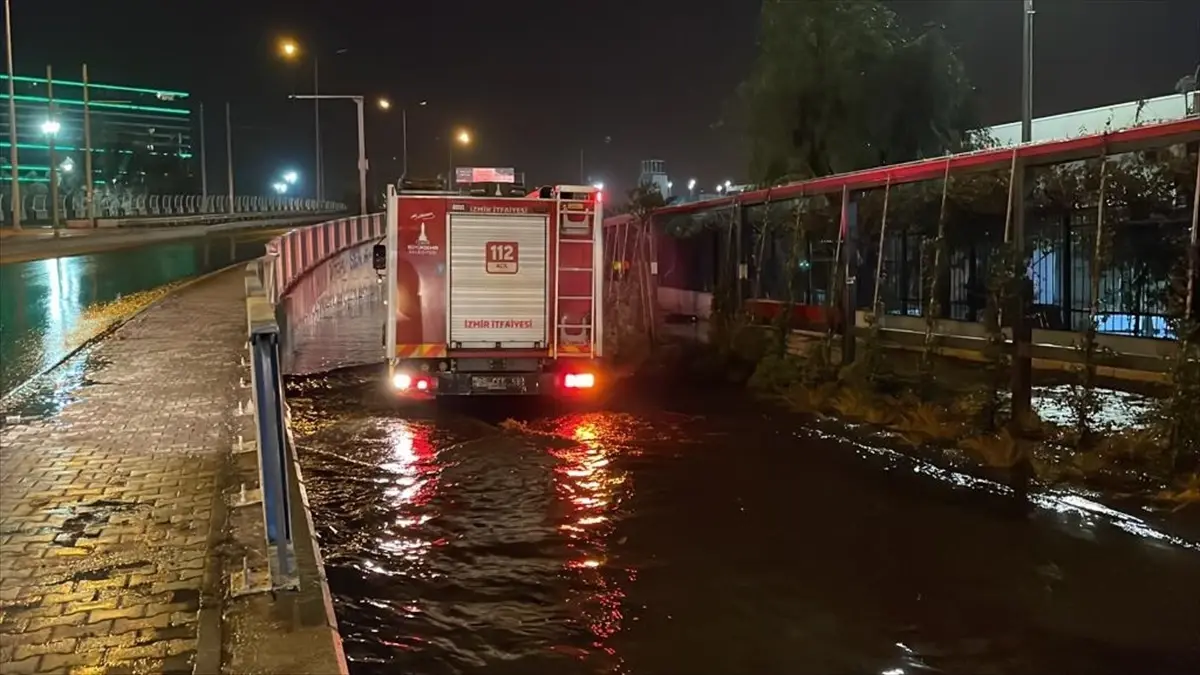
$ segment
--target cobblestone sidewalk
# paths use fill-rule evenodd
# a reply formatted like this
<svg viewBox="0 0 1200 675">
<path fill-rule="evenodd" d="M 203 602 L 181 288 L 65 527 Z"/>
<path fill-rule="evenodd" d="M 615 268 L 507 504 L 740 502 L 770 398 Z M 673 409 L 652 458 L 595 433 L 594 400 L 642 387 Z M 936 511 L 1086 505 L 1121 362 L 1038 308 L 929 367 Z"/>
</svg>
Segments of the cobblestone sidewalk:
<svg viewBox="0 0 1200 675">
<path fill-rule="evenodd" d="M 94 675 L 125 673 L 192 673 L 197 655 L 200 597 L 219 572 L 216 553 L 210 550 L 214 527 L 214 505 L 229 446 L 246 331 L 242 270 L 233 270 L 189 288 L 142 314 L 92 349 L 88 362 L 100 364 L 55 416 L 0 428 L 0 673 L 76 673 Z"/>
</svg>

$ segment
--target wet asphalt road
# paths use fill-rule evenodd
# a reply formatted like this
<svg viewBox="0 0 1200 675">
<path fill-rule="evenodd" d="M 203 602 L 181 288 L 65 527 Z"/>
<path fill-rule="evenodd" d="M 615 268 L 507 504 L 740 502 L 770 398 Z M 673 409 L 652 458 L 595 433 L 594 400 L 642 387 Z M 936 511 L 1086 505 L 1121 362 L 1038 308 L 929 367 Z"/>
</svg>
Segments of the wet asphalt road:
<svg viewBox="0 0 1200 675">
<path fill-rule="evenodd" d="M 352 672 L 356 675 L 394 673 L 626 673 L 631 675 L 752 674 L 1180 674 L 1200 671 L 1200 548 L 1185 540 L 1172 539 L 1135 515 L 1113 513 L 1077 494 L 1041 495 L 1032 517 L 1017 518 L 997 486 L 967 480 L 886 452 L 824 437 L 733 392 L 693 386 L 630 387 L 590 412 L 557 412 L 522 406 L 397 406 L 368 370 L 292 380 L 289 388 L 300 453 Z M 510 415 L 522 421 L 516 433 L 496 425 Z"/>
<path fill-rule="evenodd" d="M 263 255 L 265 243 L 282 231 L 276 228 L 210 234 L 204 237 L 105 252 L 0 265 L 0 397 L 34 375 L 59 362 L 67 354 L 165 291 L 163 286 Z"/>
</svg>

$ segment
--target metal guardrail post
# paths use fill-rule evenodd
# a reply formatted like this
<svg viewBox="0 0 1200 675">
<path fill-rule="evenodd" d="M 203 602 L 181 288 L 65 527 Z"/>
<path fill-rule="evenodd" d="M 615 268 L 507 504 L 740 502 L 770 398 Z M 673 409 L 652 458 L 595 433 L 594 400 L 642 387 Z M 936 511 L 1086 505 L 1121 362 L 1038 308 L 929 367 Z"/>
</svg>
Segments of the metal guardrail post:
<svg viewBox="0 0 1200 675">
<path fill-rule="evenodd" d="M 268 325 L 253 327 L 250 338 L 254 413 L 258 440 L 260 481 L 268 547 L 274 548 L 277 565 L 271 568 L 272 586 L 277 588 L 286 585 L 296 569 L 292 544 L 287 449 L 283 413 L 284 400 L 279 359 L 279 328 L 273 321 Z"/>
</svg>

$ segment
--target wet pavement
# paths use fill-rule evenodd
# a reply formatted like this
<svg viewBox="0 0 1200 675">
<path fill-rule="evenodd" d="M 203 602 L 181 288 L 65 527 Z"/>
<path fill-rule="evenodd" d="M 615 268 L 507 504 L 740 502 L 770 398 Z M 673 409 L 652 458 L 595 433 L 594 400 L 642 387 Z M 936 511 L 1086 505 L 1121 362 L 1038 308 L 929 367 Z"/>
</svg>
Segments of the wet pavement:
<svg viewBox="0 0 1200 675">
<path fill-rule="evenodd" d="M 204 236 L 188 240 L 99 253 L 0 265 L 0 397 L 54 364 L 120 320 L 166 293 L 169 284 L 263 255 L 265 243 L 281 230 L 257 230 Z"/>
<path fill-rule="evenodd" d="M 223 459 L 230 446 L 229 422 L 237 410 L 245 334 L 242 275 L 236 271 L 203 281 L 120 327 L 107 339 L 81 352 L 4 403 L 4 424 L 0 429 L 0 673 L 82 672 L 97 675 L 124 673 L 191 673 L 198 657 L 201 599 L 213 586 L 214 563 L 215 501 L 218 497 Z"/>
<path fill-rule="evenodd" d="M 458 405 L 399 404 L 381 386 L 376 369 L 366 368 L 292 380 L 289 388 L 299 452 L 352 673 L 623 673 L 633 675 L 717 673 L 1101 675 L 1200 673 L 1200 545 L 1157 528 L 1153 514 L 1108 509 L 1085 495 L 1067 492 L 1038 493 L 1032 515 L 1016 516 L 1005 488 L 917 462 L 899 454 L 823 435 L 736 392 L 685 382 L 634 382 L 591 411 L 556 411 L 516 404 Z M 355 347 L 371 354 L 367 314 Z"/>
</svg>

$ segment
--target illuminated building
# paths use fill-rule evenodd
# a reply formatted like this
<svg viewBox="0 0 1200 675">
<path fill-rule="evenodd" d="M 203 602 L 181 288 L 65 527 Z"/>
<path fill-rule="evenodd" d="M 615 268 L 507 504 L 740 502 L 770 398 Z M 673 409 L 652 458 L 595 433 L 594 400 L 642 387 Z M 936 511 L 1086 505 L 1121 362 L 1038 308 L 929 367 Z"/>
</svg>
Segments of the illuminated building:
<svg viewBox="0 0 1200 675">
<path fill-rule="evenodd" d="M 184 193 L 197 191 L 198 168 L 193 160 L 192 117 L 188 94 L 184 92 L 89 82 L 91 142 L 93 153 L 93 180 L 98 184 L 143 188 L 156 193 Z M 48 182 L 50 159 L 50 115 L 49 89 L 45 77 L 15 76 L 14 81 L 21 182 Z M 58 124 L 53 140 L 56 161 L 64 170 L 62 174 L 63 187 L 69 190 L 82 184 L 85 161 L 84 89 L 82 81 L 55 77 L 53 83 L 54 119 Z M 0 107 L 0 181 L 10 181 L 10 143 L 8 106 Z M 7 92 L 7 75 L 0 75 L 0 90 Z"/>
</svg>

